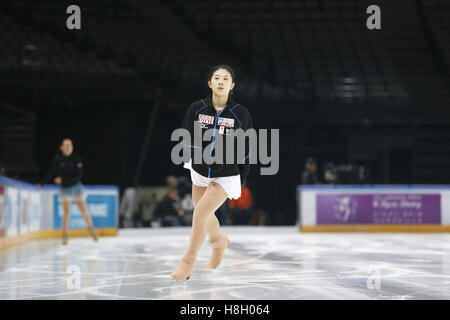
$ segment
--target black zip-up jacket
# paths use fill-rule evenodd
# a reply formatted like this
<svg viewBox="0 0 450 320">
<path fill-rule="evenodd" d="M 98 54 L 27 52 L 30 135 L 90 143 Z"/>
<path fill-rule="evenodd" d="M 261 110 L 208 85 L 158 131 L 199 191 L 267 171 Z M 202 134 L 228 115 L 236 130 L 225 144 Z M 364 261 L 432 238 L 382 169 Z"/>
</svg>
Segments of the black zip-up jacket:
<svg viewBox="0 0 450 320">
<path fill-rule="evenodd" d="M 241 178 L 241 184 L 244 184 L 250 168 L 249 159 L 250 149 L 248 139 L 246 139 L 245 148 L 245 155 L 243 159 L 237 159 L 237 137 L 234 138 L 235 145 L 234 158 L 233 163 L 226 163 L 226 148 L 225 137 L 223 140 L 223 164 L 214 163 L 210 165 L 205 163 L 199 164 L 193 163 L 195 149 L 200 147 L 194 145 L 194 122 L 200 122 L 202 126 L 202 136 L 207 129 L 214 129 L 213 134 L 210 141 L 203 141 L 201 148 L 202 154 L 206 147 L 211 153 L 209 154 L 215 155 L 213 142 L 215 141 L 215 135 L 221 134 L 224 135 L 232 135 L 234 131 L 240 128 L 245 131 L 248 129 L 253 128 L 252 119 L 247 108 L 236 102 L 230 97 L 227 103 L 221 111 L 217 112 L 212 103 L 211 96 L 194 102 L 189 107 L 182 122 L 181 128 L 189 130 L 191 137 L 191 145 L 185 147 L 191 148 L 191 164 L 193 169 L 198 173 L 208 178 L 230 176 L 239 174 Z M 238 164 L 239 161 L 244 159 L 244 163 Z"/>
<path fill-rule="evenodd" d="M 70 187 L 80 182 L 81 182 L 83 166 L 81 157 L 73 153 L 67 157 L 62 155 L 54 159 L 50 168 L 42 180 L 41 184 L 45 184 L 49 182 L 52 178 L 57 176 L 61 177 L 62 182 L 60 186 L 66 187 Z"/>
</svg>

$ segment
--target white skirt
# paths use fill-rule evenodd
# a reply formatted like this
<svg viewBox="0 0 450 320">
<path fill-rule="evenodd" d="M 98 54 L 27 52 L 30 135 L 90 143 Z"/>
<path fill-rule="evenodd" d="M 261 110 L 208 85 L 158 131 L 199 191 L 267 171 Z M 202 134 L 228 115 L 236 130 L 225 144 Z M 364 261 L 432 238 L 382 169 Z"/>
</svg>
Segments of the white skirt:
<svg viewBox="0 0 450 320">
<path fill-rule="evenodd" d="M 229 199 L 239 199 L 241 196 L 241 182 L 240 175 L 221 177 L 208 178 L 198 173 L 192 168 L 191 163 L 192 160 L 182 166 L 190 171 L 192 183 L 198 186 L 203 187 L 207 187 L 211 181 L 213 181 L 221 185 L 227 194 Z"/>
</svg>

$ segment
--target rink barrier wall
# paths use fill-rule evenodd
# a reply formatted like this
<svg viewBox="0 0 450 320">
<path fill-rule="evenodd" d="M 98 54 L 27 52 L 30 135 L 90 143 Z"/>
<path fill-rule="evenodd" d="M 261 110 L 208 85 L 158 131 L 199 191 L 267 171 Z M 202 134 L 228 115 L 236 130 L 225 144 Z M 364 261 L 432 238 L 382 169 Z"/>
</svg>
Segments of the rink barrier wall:
<svg viewBox="0 0 450 320">
<path fill-rule="evenodd" d="M 57 194 L 60 187 L 54 185 L 44 186 L 41 190 L 35 185 L 0 176 L 0 249 L 20 244 L 33 239 L 40 239 L 57 238 L 62 236 L 61 226 L 62 210 Z M 119 191 L 117 186 L 84 186 L 87 196 L 87 205 L 93 221 L 97 236 L 118 236 L 118 201 Z M 69 237 L 84 237 L 89 235 L 86 225 L 78 208 L 72 204 L 69 226 Z"/>
<path fill-rule="evenodd" d="M 298 218 L 297 223 L 300 227 L 300 232 L 450 232 L 450 185 L 357 185 L 353 186 L 345 185 L 303 185 L 297 187 L 297 202 Z"/>
<path fill-rule="evenodd" d="M 11 236 L 0 238 L 0 249 L 3 249 L 18 245 L 28 241 L 39 239 L 62 238 L 62 230 L 41 230 L 27 233 L 27 234 Z M 118 236 L 118 228 L 94 228 L 97 236 L 101 237 L 104 236 Z M 80 229 L 78 230 L 69 230 L 68 234 L 69 238 L 76 237 L 88 237 L 89 235 L 87 230 Z"/>
</svg>

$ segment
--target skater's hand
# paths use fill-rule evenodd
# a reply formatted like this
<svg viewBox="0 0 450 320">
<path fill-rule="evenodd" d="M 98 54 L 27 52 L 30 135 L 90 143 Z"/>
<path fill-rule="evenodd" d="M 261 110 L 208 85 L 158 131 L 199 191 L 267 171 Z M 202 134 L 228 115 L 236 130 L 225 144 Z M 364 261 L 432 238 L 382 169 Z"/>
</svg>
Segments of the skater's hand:
<svg viewBox="0 0 450 320">
<path fill-rule="evenodd" d="M 63 182 L 62 181 L 61 177 L 57 177 L 54 179 L 54 183 L 58 185 L 59 185 Z"/>
<path fill-rule="evenodd" d="M 184 211 L 180 209 L 178 212 L 179 217 L 180 216 L 184 216 Z"/>
</svg>

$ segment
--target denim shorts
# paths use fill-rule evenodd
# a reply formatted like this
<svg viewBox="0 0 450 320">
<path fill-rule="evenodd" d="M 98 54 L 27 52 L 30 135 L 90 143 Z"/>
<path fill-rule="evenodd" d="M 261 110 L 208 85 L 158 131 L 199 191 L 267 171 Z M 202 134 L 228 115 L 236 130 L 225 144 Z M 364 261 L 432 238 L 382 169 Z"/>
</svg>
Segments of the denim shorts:
<svg viewBox="0 0 450 320">
<path fill-rule="evenodd" d="M 60 201 L 64 201 L 69 200 L 69 201 L 76 200 L 85 200 L 86 198 L 86 194 L 83 186 L 81 182 L 69 187 L 60 187 L 60 189 L 58 193 L 59 199 Z"/>
</svg>

